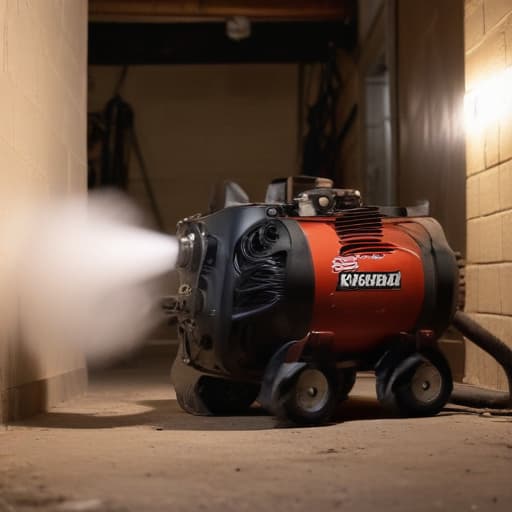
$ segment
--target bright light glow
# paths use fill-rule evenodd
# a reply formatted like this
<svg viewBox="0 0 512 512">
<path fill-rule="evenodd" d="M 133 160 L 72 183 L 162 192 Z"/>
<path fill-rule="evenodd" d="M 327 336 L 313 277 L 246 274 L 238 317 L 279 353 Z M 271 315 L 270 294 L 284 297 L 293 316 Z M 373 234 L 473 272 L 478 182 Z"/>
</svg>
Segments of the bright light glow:
<svg viewBox="0 0 512 512">
<path fill-rule="evenodd" d="M 467 131 L 479 131 L 485 129 L 488 125 L 512 115 L 512 66 L 477 85 L 465 95 L 464 106 L 465 124 Z"/>
</svg>

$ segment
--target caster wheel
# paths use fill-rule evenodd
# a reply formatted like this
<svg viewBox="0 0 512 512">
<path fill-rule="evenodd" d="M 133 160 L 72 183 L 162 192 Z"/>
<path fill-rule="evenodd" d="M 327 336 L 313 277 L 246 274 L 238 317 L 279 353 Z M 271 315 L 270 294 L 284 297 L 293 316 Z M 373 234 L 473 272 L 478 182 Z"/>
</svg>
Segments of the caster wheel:
<svg viewBox="0 0 512 512">
<path fill-rule="evenodd" d="M 432 416 L 438 414 L 450 398 L 453 388 L 453 382 L 450 368 L 444 356 L 439 351 L 431 350 L 421 354 L 421 361 L 409 372 L 404 377 L 399 379 L 394 387 L 393 394 L 395 405 L 401 415 L 412 417 Z"/>
<path fill-rule="evenodd" d="M 207 376 L 202 376 L 199 382 L 197 390 L 202 401 L 212 415 L 229 415 L 246 413 L 257 397 L 259 390 L 259 386 L 253 384 L 233 381 Z"/>
<path fill-rule="evenodd" d="M 191 414 L 206 414 L 206 412 L 201 411 L 201 412 L 189 406 L 190 401 L 191 402 L 190 396 L 194 394 L 194 390 L 193 386 L 189 386 L 185 389 L 181 389 L 175 388 L 176 399 L 181 409 Z"/>
<path fill-rule="evenodd" d="M 171 371 L 171 381 L 174 387 L 177 401 L 182 410 L 190 414 L 199 415 L 210 415 L 211 413 L 205 406 L 198 393 L 198 388 L 199 382 L 203 375 L 192 367 L 183 362 L 183 349 L 180 343 L 177 355 L 173 363 Z"/>
<path fill-rule="evenodd" d="M 181 408 L 188 413 L 196 415 L 221 415 L 238 414 L 246 412 L 255 400 L 260 386 L 251 384 L 207 376 L 183 362 L 183 349 L 181 344 L 171 370 L 171 379 L 175 390 L 177 401 Z"/>
<path fill-rule="evenodd" d="M 337 380 L 334 372 L 311 365 L 307 365 L 287 381 L 278 392 L 274 409 L 277 417 L 281 422 L 299 425 L 313 425 L 325 423 L 329 420 L 337 399 Z"/>
</svg>

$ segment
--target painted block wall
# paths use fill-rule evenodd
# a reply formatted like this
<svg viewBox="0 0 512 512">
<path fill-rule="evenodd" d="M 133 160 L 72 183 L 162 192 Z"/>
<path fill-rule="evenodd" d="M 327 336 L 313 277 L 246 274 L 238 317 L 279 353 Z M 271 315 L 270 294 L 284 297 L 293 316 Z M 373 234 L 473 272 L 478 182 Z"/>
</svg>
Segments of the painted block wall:
<svg viewBox="0 0 512 512">
<path fill-rule="evenodd" d="M 18 298 L 14 271 L 17 264 L 13 250 L 15 238 L 22 230 L 21 218 L 40 199 L 86 193 L 86 71 L 87 49 L 87 0 L 0 0 L 0 421 L 31 414 L 84 389 L 86 378 L 82 354 L 72 350 L 52 350 L 50 340 L 42 340 L 36 348 L 29 350 L 24 345 L 17 323 Z"/>
<path fill-rule="evenodd" d="M 481 128 L 468 131 L 466 136 L 467 204 L 467 289 L 466 310 L 493 333 L 512 346 L 512 115 L 510 113 Z M 467 92 L 474 90 L 483 81 L 495 76 L 512 65 L 512 2 L 508 0 L 465 0 L 465 83 Z M 506 389 L 506 381 L 501 369 L 487 356 L 474 346 L 467 344 L 466 377 L 469 382 L 493 388 Z"/>
<path fill-rule="evenodd" d="M 136 130 L 159 208 L 167 231 L 174 234 L 177 221 L 188 215 L 207 210 L 212 186 L 220 180 L 232 180 L 238 182 L 254 201 L 263 201 L 267 184 L 274 178 L 297 173 L 298 102 L 298 66 L 293 64 L 214 64 L 206 65 L 133 66 L 128 69 L 121 95 L 134 109 Z M 100 112 L 112 95 L 121 72 L 120 67 L 94 66 L 89 68 L 89 112 Z M 151 217 L 148 198 L 137 161 L 132 154 L 129 172 L 129 192 Z"/>
</svg>

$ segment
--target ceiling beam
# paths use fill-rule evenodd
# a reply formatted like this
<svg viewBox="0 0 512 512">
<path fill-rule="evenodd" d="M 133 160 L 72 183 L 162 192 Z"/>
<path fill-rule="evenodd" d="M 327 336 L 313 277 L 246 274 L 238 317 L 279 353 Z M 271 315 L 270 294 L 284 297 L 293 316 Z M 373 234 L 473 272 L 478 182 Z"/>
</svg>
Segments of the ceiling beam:
<svg viewBox="0 0 512 512">
<path fill-rule="evenodd" d="M 234 16 L 244 16 L 257 20 L 326 20 L 351 21 L 355 18 L 357 9 L 356 0 L 205 0 L 89 0 L 89 14 L 92 21 L 158 21 L 175 18 L 199 20 L 197 19 L 212 20 L 224 19 Z"/>
</svg>

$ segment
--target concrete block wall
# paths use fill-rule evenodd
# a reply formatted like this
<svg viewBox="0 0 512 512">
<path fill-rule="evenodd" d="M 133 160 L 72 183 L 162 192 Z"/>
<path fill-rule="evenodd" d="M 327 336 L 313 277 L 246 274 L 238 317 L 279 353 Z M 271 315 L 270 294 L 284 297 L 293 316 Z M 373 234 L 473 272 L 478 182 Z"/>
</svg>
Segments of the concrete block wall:
<svg viewBox="0 0 512 512">
<path fill-rule="evenodd" d="M 490 123 L 468 131 L 466 138 L 467 200 L 467 290 L 466 310 L 493 333 L 512 345 L 512 111 Z M 474 90 L 481 82 L 494 76 L 512 65 L 512 2 L 508 0 L 465 0 L 465 55 L 466 91 Z M 492 360 L 478 349 L 467 344 L 466 377 L 469 382 L 493 388 L 506 389 L 506 382 L 501 370 Z"/>
<path fill-rule="evenodd" d="M 14 271 L 17 263 L 13 249 L 17 235 L 21 233 L 23 215 L 39 200 L 54 197 L 63 197 L 71 193 L 86 193 L 86 80 L 87 42 L 87 0 L 0 0 L 0 421 L 31 414 L 84 389 L 86 378 L 83 356 L 74 350 L 52 350 L 50 340 L 41 340 L 39 347 L 29 350 L 24 345 L 17 324 L 17 291 Z"/>
</svg>

